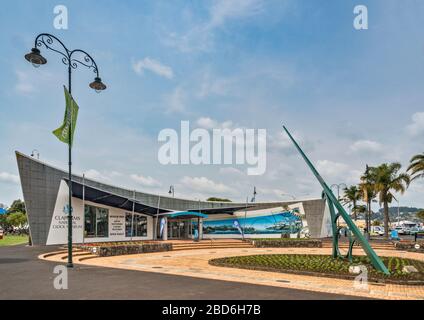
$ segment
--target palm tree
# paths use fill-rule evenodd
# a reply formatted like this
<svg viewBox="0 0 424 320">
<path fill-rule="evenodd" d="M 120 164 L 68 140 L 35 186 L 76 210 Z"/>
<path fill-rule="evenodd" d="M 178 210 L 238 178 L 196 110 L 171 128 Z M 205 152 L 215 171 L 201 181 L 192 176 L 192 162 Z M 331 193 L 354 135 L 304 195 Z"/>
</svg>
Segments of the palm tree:
<svg viewBox="0 0 424 320">
<path fill-rule="evenodd" d="M 352 211 L 355 222 L 357 219 L 357 202 L 361 200 L 361 193 L 357 186 L 353 185 L 349 187 L 344 189 L 344 194 L 342 200 L 344 204 L 351 204 Z"/>
<path fill-rule="evenodd" d="M 372 208 L 371 204 L 375 197 L 376 197 L 377 193 L 375 189 L 375 177 L 372 171 L 370 170 L 371 168 L 367 165 L 364 173 L 361 177 L 361 182 L 359 186 L 360 191 L 362 200 L 366 203 L 365 217 L 365 221 L 366 227 L 368 234 L 369 234 L 371 223 Z"/>
<path fill-rule="evenodd" d="M 418 154 L 413 157 L 410 161 L 410 164 L 407 170 L 409 172 L 410 170 L 411 180 L 411 181 L 417 178 L 424 178 L 424 151 L 422 154 Z"/>
<path fill-rule="evenodd" d="M 389 163 L 391 164 L 384 163 L 377 167 L 370 168 L 370 173 L 374 176 L 375 180 L 375 191 L 378 191 L 380 205 L 383 204 L 384 212 L 384 219 L 385 237 L 388 238 L 389 224 L 389 203 L 391 203 L 394 198 L 393 192 L 399 192 L 403 194 L 409 185 L 410 181 L 410 176 L 406 173 L 398 173 L 401 168 L 401 163 Z"/>
</svg>

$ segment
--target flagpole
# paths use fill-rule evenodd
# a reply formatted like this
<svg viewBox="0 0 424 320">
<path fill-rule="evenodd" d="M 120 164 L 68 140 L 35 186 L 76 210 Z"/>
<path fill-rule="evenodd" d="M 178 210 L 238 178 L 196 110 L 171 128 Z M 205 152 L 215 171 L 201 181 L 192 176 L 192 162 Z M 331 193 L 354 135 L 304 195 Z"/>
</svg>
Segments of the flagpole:
<svg viewBox="0 0 424 320">
<path fill-rule="evenodd" d="M 73 268 L 72 245 L 72 188 L 72 133 L 73 135 L 72 128 L 73 120 L 72 118 L 73 114 L 73 110 L 74 109 L 70 108 L 71 121 L 69 127 L 68 143 L 69 173 L 69 196 L 68 211 L 69 209 L 68 216 L 68 259 L 67 268 Z M 68 90 L 72 100 L 71 81 L 71 75 L 72 71 L 70 63 L 68 66 Z"/>
<path fill-rule="evenodd" d="M 158 237 L 156 236 L 158 236 L 157 231 L 158 231 L 157 228 L 158 224 L 159 212 L 160 200 L 160 196 L 159 194 L 158 199 L 157 209 L 156 220 L 154 234 L 155 235 L 156 235 L 155 239 L 153 240 L 157 240 Z"/>
<path fill-rule="evenodd" d="M 83 174 L 83 184 L 82 197 L 83 197 L 82 201 L 83 213 L 84 220 L 85 222 L 85 174 Z M 84 245 L 85 241 L 85 223 L 83 223 L 84 227 L 82 233 L 82 242 Z"/>
<path fill-rule="evenodd" d="M 133 239 L 134 222 L 135 203 L 135 190 L 133 190 L 133 200 L 132 209 L 131 226 L 131 242 Z"/>
</svg>

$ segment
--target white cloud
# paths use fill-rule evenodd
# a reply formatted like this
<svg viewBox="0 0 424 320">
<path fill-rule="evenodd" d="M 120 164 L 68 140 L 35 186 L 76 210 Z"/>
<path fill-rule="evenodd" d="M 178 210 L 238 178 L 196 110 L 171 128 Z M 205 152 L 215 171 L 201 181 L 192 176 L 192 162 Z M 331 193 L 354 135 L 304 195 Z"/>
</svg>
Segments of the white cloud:
<svg viewBox="0 0 424 320">
<path fill-rule="evenodd" d="M 148 70 L 160 76 L 164 77 L 168 79 L 171 79 L 175 76 L 171 67 L 167 66 L 156 60 L 148 57 L 147 57 L 134 63 L 133 64 L 133 70 L 138 74 L 142 74 L 144 70 Z"/>
<path fill-rule="evenodd" d="M 407 126 L 407 132 L 412 136 L 418 136 L 424 133 L 424 112 L 416 112 L 412 117 L 412 123 Z"/>
<path fill-rule="evenodd" d="M 207 51 L 213 46 L 215 29 L 223 27 L 228 21 L 246 18 L 262 13 L 265 2 L 264 0 L 215 0 L 213 4 L 209 9 L 209 16 L 207 20 L 191 27 L 189 31 L 181 35 L 174 32 L 169 33 L 166 39 L 163 40 L 165 44 L 175 47 L 182 52 L 201 51 Z"/>
<path fill-rule="evenodd" d="M 181 184 L 187 188 L 192 190 L 196 190 L 198 192 L 205 192 L 209 194 L 213 193 L 224 194 L 235 194 L 235 190 L 221 183 L 217 183 L 205 177 L 193 177 L 184 176 L 181 180 Z"/>
<path fill-rule="evenodd" d="M 150 176 L 145 177 L 145 176 L 135 174 L 131 174 L 130 177 L 132 180 L 146 187 L 157 187 L 162 185 L 161 183 Z"/>
<path fill-rule="evenodd" d="M 236 168 L 232 167 L 224 167 L 219 169 L 220 174 L 222 174 L 226 176 L 238 176 L 236 177 L 246 176 L 245 172 L 242 171 Z"/>
<path fill-rule="evenodd" d="M 349 151 L 356 153 L 364 153 L 366 154 L 371 153 L 377 153 L 381 152 L 383 149 L 383 145 L 375 141 L 367 140 L 359 140 L 355 142 L 349 147 Z"/>
<path fill-rule="evenodd" d="M 317 169 L 319 173 L 325 176 L 327 176 L 331 178 L 340 177 L 338 176 L 343 175 L 349 170 L 349 166 L 345 164 L 331 161 L 329 160 L 318 160 L 317 163 Z"/>
<path fill-rule="evenodd" d="M 122 174 L 116 171 L 106 172 L 105 171 L 101 172 L 97 170 L 94 169 L 90 169 L 84 172 L 84 176 L 89 179 L 92 179 L 97 181 L 101 181 L 108 182 L 108 183 L 115 182 L 114 180 L 122 176 Z"/>
<path fill-rule="evenodd" d="M 199 90 L 197 94 L 197 97 L 202 99 L 214 95 L 222 96 L 226 94 L 231 91 L 231 87 L 234 83 L 236 79 L 224 78 L 213 77 L 207 72 L 205 72 L 201 81 Z"/>
<path fill-rule="evenodd" d="M 23 94 L 29 94 L 34 92 L 35 90 L 33 83 L 30 78 L 28 74 L 24 72 L 17 70 L 19 71 L 15 71 L 17 78 L 17 84 L 15 85 L 15 89 L 18 93 Z"/>
<path fill-rule="evenodd" d="M 170 113 L 180 113 L 185 112 L 186 108 L 187 95 L 186 94 L 183 88 L 179 86 L 174 89 L 174 90 L 170 95 L 166 96 L 167 112 Z"/>
<path fill-rule="evenodd" d="M 14 183 L 19 184 L 20 180 L 18 176 L 7 172 L 0 172 L 0 182 Z"/>
<path fill-rule="evenodd" d="M 197 120 L 196 122 L 199 127 L 210 130 L 211 129 L 218 129 L 231 128 L 233 124 L 233 122 L 231 121 L 227 121 L 221 122 L 221 123 L 215 120 L 208 117 L 202 117 L 198 119 Z"/>
<path fill-rule="evenodd" d="M 284 190 L 276 188 L 258 188 L 257 190 L 259 195 L 268 195 L 272 197 L 273 199 L 277 200 L 290 200 L 290 197 L 289 198 L 285 198 L 283 199 L 283 196 L 287 196 L 291 196 L 291 193 L 289 193 Z"/>
<path fill-rule="evenodd" d="M 258 14 L 262 12 L 263 8 L 264 1 L 260 0 L 216 0 L 213 5 L 210 9 L 210 20 L 208 24 L 210 28 L 214 27 L 218 27 L 224 24 L 227 20 L 244 18 Z"/>
<path fill-rule="evenodd" d="M 90 169 L 85 172 L 84 173 L 85 177 L 89 178 L 90 179 L 101 181 L 110 181 L 110 177 L 105 174 L 102 173 L 94 169 Z"/>
<path fill-rule="evenodd" d="M 348 165 L 343 163 L 330 161 L 331 160 L 318 160 L 316 166 L 319 173 L 321 174 L 328 184 L 337 183 L 344 183 L 348 185 L 353 184 L 358 184 L 360 181 L 360 177 L 362 173 L 361 171 L 352 168 Z"/>
</svg>

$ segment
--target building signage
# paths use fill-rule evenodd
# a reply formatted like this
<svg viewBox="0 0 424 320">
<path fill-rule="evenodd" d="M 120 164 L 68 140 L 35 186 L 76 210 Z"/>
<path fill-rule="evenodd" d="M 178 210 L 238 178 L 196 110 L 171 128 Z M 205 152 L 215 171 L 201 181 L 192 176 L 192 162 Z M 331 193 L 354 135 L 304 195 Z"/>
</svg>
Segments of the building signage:
<svg viewBox="0 0 424 320">
<path fill-rule="evenodd" d="M 110 217 L 110 236 L 113 237 L 125 237 L 125 216 L 122 214 L 111 214 Z"/>
<path fill-rule="evenodd" d="M 68 215 L 69 207 L 67 206 L 68 198 L 68 186 L 65 181 L 61 181 L 52 218 L 46 245 L 62 244 L 67 243 L 68 231 Z M 73 242 L 82 242 L 84 221 L 83 222 L 82 207 L 82 202 L 78 199 L 73 199 L 72 218 L 73 238 Z"/>
</svg>

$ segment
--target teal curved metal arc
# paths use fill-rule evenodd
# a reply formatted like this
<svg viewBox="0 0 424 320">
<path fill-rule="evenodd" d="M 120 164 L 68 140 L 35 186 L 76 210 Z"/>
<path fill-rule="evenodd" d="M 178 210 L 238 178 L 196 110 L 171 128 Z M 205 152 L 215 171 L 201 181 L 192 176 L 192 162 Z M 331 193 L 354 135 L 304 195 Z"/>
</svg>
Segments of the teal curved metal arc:
<svg viewBox="0 0 424 320">
<path fill-rule="evenodd" d="M 205 214 L 198 212 L 184 211 L 182 212 L 177 212 L 166 215 L 170 218 L 174 218 L 184 216 L 204 218 L 206 218 L 209 216 Z"/>
<path fill-rule="evenodd" d="M 391 274 L 387 268 L 372 248 L 369 243 L 352 220 L 349 215 L 345 210 L 323 179 L 298 144 L 284 125 L 283 124 L 283 128 L 301 155 L 321 185 L 324 191 L 331 212 L 332 224 L 333 225 L 335 224 L 337 217 L 331 208 L 333 204 L 337 210 L 339 215 L 343 218 L 350 230 L 353 234 L 367 255 L 370 259 L 374 267 L 385 274 Z M 338 254 L 338 247 L 333 247 L 333 256 Z M 333 227 L 333 245 L 335 241 L 335 237 L 338 237 L 338 234 L 334 234 L 334 226 Z"/>
</svg>

